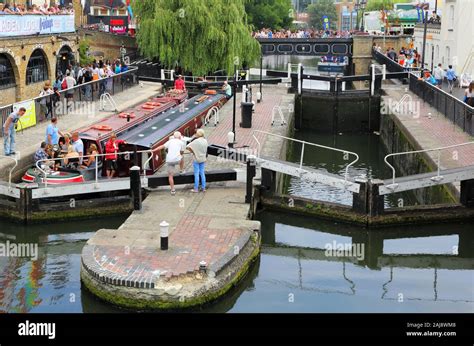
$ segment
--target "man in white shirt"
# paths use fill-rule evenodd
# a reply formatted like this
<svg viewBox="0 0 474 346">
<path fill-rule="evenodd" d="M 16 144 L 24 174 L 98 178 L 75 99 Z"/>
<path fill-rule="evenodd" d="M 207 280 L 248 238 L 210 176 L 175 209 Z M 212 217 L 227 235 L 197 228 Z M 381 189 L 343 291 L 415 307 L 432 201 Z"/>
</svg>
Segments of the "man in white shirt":
<svg viewBox="0 0 474 346">
<path fill-rule="evenodd" d="M 444 75 L 444 71 L 442 68 L 442 64 L 438 64 L 438 65 L 434 70 L 434 78 L 435 78 L 437 82 L 437 85 L 440 89 L 442 86 Z"/>
<path fill-rule="evenodd" d="M 168 174 L 169 182 L 171 189 L 171 194 L 174 195 L 176 194 L 174 183 L 174 175 L 176 171 L 176 167 L 182 165 L 183 156 L 185 149 L 185 144 L 182 139 L 182 136 L 180 132 L 175 132 L 172 138 L 167 142 L 163 145 L 156 148 L 155 151 L 159 151 L 163 149 L 167 149 L 166 162 Z"/>
</svg>

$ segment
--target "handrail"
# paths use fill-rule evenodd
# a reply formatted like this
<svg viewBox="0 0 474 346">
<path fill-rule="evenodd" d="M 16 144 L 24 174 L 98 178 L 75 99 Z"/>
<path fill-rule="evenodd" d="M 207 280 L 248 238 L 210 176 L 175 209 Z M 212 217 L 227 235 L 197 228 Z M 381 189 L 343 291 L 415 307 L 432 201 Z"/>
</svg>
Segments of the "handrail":
<svg viewBox="0 0 474 346">
<path fill-rule="evenodd" d="M 275 134 L 263 131 L 258 130 L 254 130 L 252 133 L 253 137 L 258 145 L 258 152 L 257 154 L 260 159 L 261 145 L 254 133 L 261 133 L 267 135 L 276 137 L 288 140 L 302 144 L 302 150 L 300 160 L 300 169 L 304 168 L 303 167 L 303 162 L 305 150 L 305 145 L 308 145 L 320 148 L 334 151 L 355 156 L 357 158 L 347 165 L 345 171 L 345 182 L 347 182 L 349 175 L 349 168 L 359 161 L 359 156 L 357 153 L 349 151 L 317 144 L 296 139 Z"/>
<path fill-rule="evenodd" d="M 280 116 L 281 126 L 283 126 L 286 124 L 286 120 L 285 120 L 281 106 L 277 105 L 276 104 L 273 108 L 272 113 L 272 120 L 271 125 L 273 126 L 275 122 L 276 114 L 277 110 Z"/>
<path fill-rule="evenodd" d="M 85 86 L 90 85 L 97 84 L 119 76 L 127 75 L 138 71 L 137 67 L 130 66 L 128 71 L 123 72 L 97 80 L 79 84 L 71 88 L 66 89 L 59 91 L 57 91 L 61 94 L 63 94 L 70 91 L 82 88 Z M 52 95 L 48 95 L 46 96 L 40 96 L 26 100 L 20 102 L 26 102 L 40 100 L 51 96 Z M 0 109 L 11 107 L 15 106 L 16 102 L 11 104 L 5 105 L 0 107 Z"/>
<path fill-rule="evenodd" d="M 474 110 L 474 107 L 473 107 L 466 103 L 462 100 L 449 93 L 444 90 L 433 85 L 425 81 L 423 81 L 426 85 L 434 91 L 442 93 L 449 97 L 454 101 L 462 104 L 468 107 L 473 110 Z M 421 78 L 414 73 L 412 71 L 411 74 L 417 78 Z"/>
<path fill-rule="evenodd" d="M 394 190 L 399 186 L 395 182 L 396 176 L 396 172 L 395 167 L 388 162 L 388 158 L 398 156 L 412 154 L 422 153 L 433 152 L 437 151 L 437 175 L 431 178 L 432 180 L 436 181 L 440 181 L 445 178 L 441 175 L 441 168 L 440 166 L 441 156 L 440 154 L 442 150 L 465 146 L 474 144 L 474 140 L 473 142 L 468 142 L 460 144 L 443 147 L 422 150 L 403 152 L 390 154 L 385 156 L 384 161 L 389 167 L 392 171 L 392 184 L 388 185 L 387 188 Z"/>
<path fill-rule="evenodd" d="M 219 116 L 220 110 L 217 106 L 213 106 L 208 112 L 205 118 L 204 125 L 205 126 L 210 123 L 210 120 L 212 116 L 216 116 L 214 118 L 214 126 L 218 126 L 217 125 L 219 122 Z"/>
<path fill-rule="evenodd" d="M 15 162 L 14 166 L 10 169 L 9 174 L 9 179 L 8 184 L 10 192 L 12 191 L 11 187 L 12 173 L 14 169 L 18 166 L 18 161 L 17 159 L 10 156 L 8 156 L 0 155 L 0 158 L 4 158 L 12 160 Z"/>
<path fill-rule="evenodd" d="M 54 159 L 45 159 L 37 161 L 35 165 L 36 167 L 41 173 L 44 177 L 45 189 L 48 185 L 47 178 L 48 173 L 45 170 L 41 168 L 41 163 L 45 163 L 58 162 L 64 161 L 65 158 L 58 158 Z M 108 153 L 103 154 L 89 155 L 83 155 L 82 158 L 93 156 L 95 159 L 96 164 L 95 167 L 95 183 L 99 185 L 98 165 L 99 161 L 96 159 L 114 154 Z M 114 155 L 125 155 L 136 154 L 149 153 L 153 154 L 155 152 L 152 150 L 144 150 L 140 151 L 134 151 L 118 152 Z M 146 165 L 150 162 L 154 155 L 150 155 L 152 156 L 147 160 L 143 166 L 143 170 L 145 170 Z M 75 158 L 70 158 L 73 159 Z"/>
</svg>

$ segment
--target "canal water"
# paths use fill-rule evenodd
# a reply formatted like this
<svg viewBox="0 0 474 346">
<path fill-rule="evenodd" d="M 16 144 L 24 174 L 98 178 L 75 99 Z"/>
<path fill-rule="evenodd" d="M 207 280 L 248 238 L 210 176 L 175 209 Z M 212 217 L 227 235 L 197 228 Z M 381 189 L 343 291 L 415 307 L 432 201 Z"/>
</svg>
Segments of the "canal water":
<svg viewBox="0 0 474 346">
<path fill-rule="evenodd" d="M 453 224 L 392 228 L 385 230 L 368 231 L 362 228 L 288 214 L 264 212 L 258 216 L 262 223 L 263 253 L 243 281 L 220 301 L 202 309 L 203 312 L 462 312 L 474 312 L 474 242 L 471 224 Z M 31 312 L 66 313 L 122 312 L 123 311 L 98 300 L 81 287 L 79 274 L 82 248 L 93 233 L 102 228 L 117 229 L 127 217 L 116 217 L 84 221 L 26 226 L 0 221 L 0 243 L 30 243 L 38 246 L 39 253 L 37 259 L 8 257 L 0 257 L 0 312 L 21 313 Z M 357 152 L 361 159 L 349 171 L 352 177 L 389 178 L 391 173 L 383 162 L 384 153 L 378 135 L 352 135 L 336 136 L 300 131 L 294 137 L 307 141 Z M 288 183 L 288 192 L 295 195 L 351 205 L 352 198 L 349 193 L 292 178 Z M 351 160 L 343 155 L 320 149 L 307 149 L 303 164 L 344 175 L 346 166 Z M 313 58 L 279 56 L 265 58 L 265 68 L 285 70 L 288 62 L 316 67 L 317 59 Z M 388 198 L 385 202 L 387 206 L 400 205 L 400 199 L 406 206 L 417 202 L 408 194 Z M 295 144 L 290 154 L 290 159 L 299 163 L 301 148 Z M 329 247 L 353 249 L 352 253 L 328 252 Z M 316 68 L 306 67 L 307 73 L 315 73 Z"/>
<path fill-rule="evenodd" d="M 258 217 L 262 222 L 263 247 L 259 261 L 253 266 L 249 275 L 234 289 L 220 301 L 202 309 L 203 312 L 474 312 L 474 270 L 472 226 L 459 224 L 396 228 L 371 232 L 355 227 L 287 214 L 264 212 Z M 33 312 L 66 313 L 122 312 L 123 311 L 100 301 L 81 288 L 79 273 L 81 251 L 87 240 L 100 228 L 117 228 L 126 218 L 108 218 L 94 221 L 73 222 L 23 227 L 1 221 L 0 242 L 16 242 L 38 244 L 39 254 L 36 260 L 7 257 L 0 257 L 0 312 L 21 313 Z M 326 254 L 327 244 L 351 244 L 352 242 L 365 245 L 364 251 L 353 252 L 354 257 L 338 257 L 339 253 Z"/>
</svg>

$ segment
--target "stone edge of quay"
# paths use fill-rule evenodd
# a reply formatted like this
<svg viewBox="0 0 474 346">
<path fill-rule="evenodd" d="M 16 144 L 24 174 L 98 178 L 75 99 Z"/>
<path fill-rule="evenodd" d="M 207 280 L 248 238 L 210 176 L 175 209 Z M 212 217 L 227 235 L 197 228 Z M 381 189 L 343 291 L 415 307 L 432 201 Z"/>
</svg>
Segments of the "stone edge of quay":
<svg viewBox="0 0 474 346">
<path fill-rule="evenodd" d="M 191 284 L 198 286 L 193 289 L 192 296 L 182 300 L 179 295 L 159 294 L 151 282 L 147 287 L 136 288 L 136 287 L 113 285 L 110 279 L 106 279 L 99 271 L 95 271 L 85 265 L 83 258 L 81 261 L 81 268 L 80 272 L 81 282 L 90 293 L 102 300 L 119 307 L 134 310 L 178 310 L 194 308 L 210 303 L 224 296 L 230 289 L 238 284 L 247 274 L 253 262 L 260 256 L 261 236 L 260 230 L 253 232 L 249 239 L 238 255 L 225 265 L 216 275 L 214 279 L 216 283 L 211 283 L 209 276 L 202 280 L 193 279 Z M 177 285 L 172 281 L 166 284 L 170 287 Z"/>
</svg>

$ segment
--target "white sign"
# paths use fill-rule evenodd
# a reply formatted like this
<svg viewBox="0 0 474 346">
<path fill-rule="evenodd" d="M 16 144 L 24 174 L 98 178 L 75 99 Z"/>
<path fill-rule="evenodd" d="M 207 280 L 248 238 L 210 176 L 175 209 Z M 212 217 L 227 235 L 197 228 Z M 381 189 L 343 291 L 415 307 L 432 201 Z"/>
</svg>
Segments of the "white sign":
<svg viewBox="0 0 474 346">
<path fill-rule="evenodd" d="M 75 32 L 75 28 L 74 15 L 22 15 L 24 16 L 16 15 L 0 15 L 0 37 L 7 37 L 29 35 L 34 35 L 38 34 L 42 35 L 47 34 L 53 34 Z"/>
</svg>

